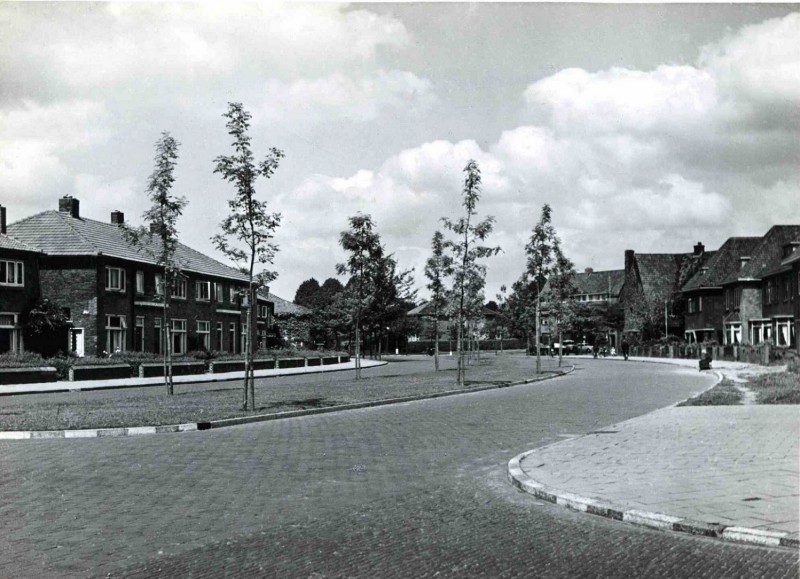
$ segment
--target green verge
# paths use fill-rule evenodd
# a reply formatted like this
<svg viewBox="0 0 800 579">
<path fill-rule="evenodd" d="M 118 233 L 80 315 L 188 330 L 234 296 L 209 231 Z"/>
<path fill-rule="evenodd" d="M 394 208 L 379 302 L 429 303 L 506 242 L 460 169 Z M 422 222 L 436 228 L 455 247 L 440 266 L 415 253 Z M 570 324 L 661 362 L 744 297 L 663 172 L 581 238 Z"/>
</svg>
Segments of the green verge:
<svg viewBox="0 0 800 579">
<path fill-rule="evenodd" d="M 742 393 L 736 387 L 733 382 L 726 378 L 709 390 L 697 396 L 678 404 L 678 406 L 697 406 L 730 405 L 739 405 L 742 401 Z"/>
<path fill-rule="evenodd" d="M 453 362 L 448 359 L 444 370 L 435 373 L 432 359 L 420 372 L 405 374 L 379 370 L 364 369 L 364 379 L 357 381 L 348 375 L 344 380 L 341 374 L 306 374 L 287 379 L 256 379 L 256 412 L 241 411 L 241 382 L 175 385 L 176 395 L 167 397 L 159 387 L 0 397 L 0 430 L 52 430 L 129 427 L 133 426 L 190 423 L 337 405 L 434 394 L 456 389 Z M 529 379 L 535 375 L 535 358 L 522 355 L 485 355 L 479 364 L 468 367 L 466 390 L 492 385 L 500 386 Z M 544 370 L 555 370 L 555 364 Z"/>
<path fill-rule="evenodd" d="M 748 382 L 747 387 L 756 393 L 756 400 L 758 404 L 800 404 L 800 374 L 797 370 L 789 372 L 785 372 L 774 374 L 769 374 L 753 378 Z"/>
</svg>

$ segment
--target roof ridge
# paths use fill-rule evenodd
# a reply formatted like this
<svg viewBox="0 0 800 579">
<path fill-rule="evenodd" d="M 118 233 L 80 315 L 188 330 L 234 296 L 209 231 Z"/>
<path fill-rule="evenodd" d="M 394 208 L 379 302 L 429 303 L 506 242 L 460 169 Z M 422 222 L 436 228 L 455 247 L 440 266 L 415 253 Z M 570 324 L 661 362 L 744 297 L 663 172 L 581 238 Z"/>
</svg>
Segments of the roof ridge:
<svg viewBox="0 0 800 579">
<path fill-rule="evenodd" d="M 101 253 L 99 249 L 76 228 L 75 229 L 74 225 L 67 220 L 67 216 L 64 212 L 58 211 L 53 211 L 61 220 L 64 224 L 68 227 L 90 248 L 99 254 Z M 90 219 L 84 218 L 77 218 L 91 221 L 95 221 Z M 75 219 L 71 215 L 69 219 Z"/>
</svg>

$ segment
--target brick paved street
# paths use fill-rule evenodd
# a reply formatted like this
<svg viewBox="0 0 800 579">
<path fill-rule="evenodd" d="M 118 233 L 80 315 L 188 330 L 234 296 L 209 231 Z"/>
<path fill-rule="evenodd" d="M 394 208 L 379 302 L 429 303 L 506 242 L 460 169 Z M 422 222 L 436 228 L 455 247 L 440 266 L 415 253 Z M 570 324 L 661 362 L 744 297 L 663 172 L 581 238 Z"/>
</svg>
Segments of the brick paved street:
<svg viewBox="0 0 800 579">
<path fill-rule="evenodd" d="M 623 365 L 581 360 L 575 374 L 546 382 L 434 400 L 264 423 L 206 432 L 113 439 L 4 442 L 0 446 L 0 566 L 7 577 L 380 577 L 577 577 L 796 577 L 797 554 L 786 550 L 751 547 L 639 528 L 539 503 L 513 489 L 505 480 L 507 460 L 519 453 L 575 434 L 581 434 L 671 404 L 711 385 L 711 376 L 661 365 Z"/>
</svg>

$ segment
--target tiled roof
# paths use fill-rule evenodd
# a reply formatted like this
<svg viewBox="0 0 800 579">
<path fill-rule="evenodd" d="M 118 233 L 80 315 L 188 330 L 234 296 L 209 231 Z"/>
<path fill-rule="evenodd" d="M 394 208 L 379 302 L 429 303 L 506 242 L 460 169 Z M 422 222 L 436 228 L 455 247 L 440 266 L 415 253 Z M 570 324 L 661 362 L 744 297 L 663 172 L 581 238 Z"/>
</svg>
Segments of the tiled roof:
<svg viewBox="0 0 800 579">
<path fill-rule="evenodd" d="M 745 256 L 750 256 L 761 241 L 762 237 L 732 237 L 727 240 L 705 265 L 705 271 L 701 268 L 683 287 L 684 291 L 709 287 L 719 287 L 726 278 L 740 269 L 740 257 Z"/>
<path fill-rule="evenodd" d="M 279 297 L 274 294 L 269 293 L 266 298 L 275 305 L 275 316 L 284 315 L 297 315 L 295 316 L 309 315 L 312 313 L 309 309 L 303 306 L 295 304 Z"/>
<path fill-rule="evenodd" d="M 433 301 L 427 301 L 407 312 L 407 316 L 434 316 L 434 306 Z"/>
<path fill-rule="evenodd" d="M 645 295 L 663 295 L 673 292 L 677 287 L 681 264 L 686 254 L 637 254 L 635 256 L 642 285 Z"/>
<path fill-rule="evenodd" d="M 37 253 L 40 252 L 36 248 L 26 244 L 9 236 L 5 234 L 0 234 L 0 249 L 4 249 L 20 251 L 33 252 Z"/>
<path fill-rule="evenodd" d="M 752 253 L 748 264 L 740 271 L 734 272 L 725 279 L 722 283 L 730 283 L 740 279 L 761 279 L 763 275 L 779 267 L 783 258 L 783 249 L 786 244 L 800 240 L 800 225 L 775 225 L 767 232 Z"/>
<path fill-rule="evenodd" d="M 157 262 L 146 251 L 138 249 L 129 243 L 118 225 L 85 218 L 74 218 L 66 212 L 46 211 L 8 225 L 7 229 L 15 238 L 42 251 L 49 255 L 101 255 L 152 264 Z M 243 281 L 249 280 L 246 275 L 199 252 L 179 243 L 176 252 L 176 258 L 182 269 L 198 273 Z"/>
<path fill-rule="evenodd" d="M 608 271 L 599 271 L 579 273 L 575 275 L 574 282 L 579 294 L 603 294 L 610 293 L 611 297 L 618 296 L 624 283 L 625 277 L 625 270 L 610 270 Z"/>
</svg>

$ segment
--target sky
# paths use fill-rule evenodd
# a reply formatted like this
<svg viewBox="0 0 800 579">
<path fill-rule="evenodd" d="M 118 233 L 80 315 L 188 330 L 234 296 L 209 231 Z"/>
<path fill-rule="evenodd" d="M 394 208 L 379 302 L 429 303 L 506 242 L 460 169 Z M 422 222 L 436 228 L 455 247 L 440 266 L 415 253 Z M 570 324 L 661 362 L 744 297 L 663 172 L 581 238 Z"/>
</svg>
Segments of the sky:
<svg viewBox="0 0 800 579">
<path fill-rule="evenodd" d="M 300 282 L 313 277 L 322 283 L 346 257 L 337 243 L 352 214 L 370 213 L 386 248 L 404 269 L 414 268 L 420 298 L 427 297 L 423 267 L 442 217 L 461 217 L 463 168 L 475 158 L 484 177 L 477 218 L 495 217 L 495 228 L 487 243 L 502 247 L 502 254 L 487 260 L 487 301 L 518 279 L 525 269 L 524 247 L 547 202 L 565 251 L 578 269 L 622 269 L 626 248 L 642 253 L 688 253 L 698 240 L 713 250 L 733 235 L 762 235 L 774 224 L 800 224 L 800 4 L 671 4 L 307 3 L 4 3 L 0 4 L 0 200 L 12 222 L 56 206 L 66 193 L 80 199 L 82 216 L 108 222 L 111 211 L 120 210 L 135 225 L 148 205 L 145 184 L 154 167 L 155 142 L 167 130 L 181 143 L 173 191 L 189 200 L 178 226 L 182 242 L 225 262 L 211 243 L 235 190 L 213 171 L 215 157 L 233 152 L 223 116 L 229 102 L 240 102 L 252 113 L 251 142 L 257 160 L 275 146 L 286 153 L 273 179 L 257 181 L 257 196 L 282 215 L 272 292 L 291 301 Z"/>
</svg>

